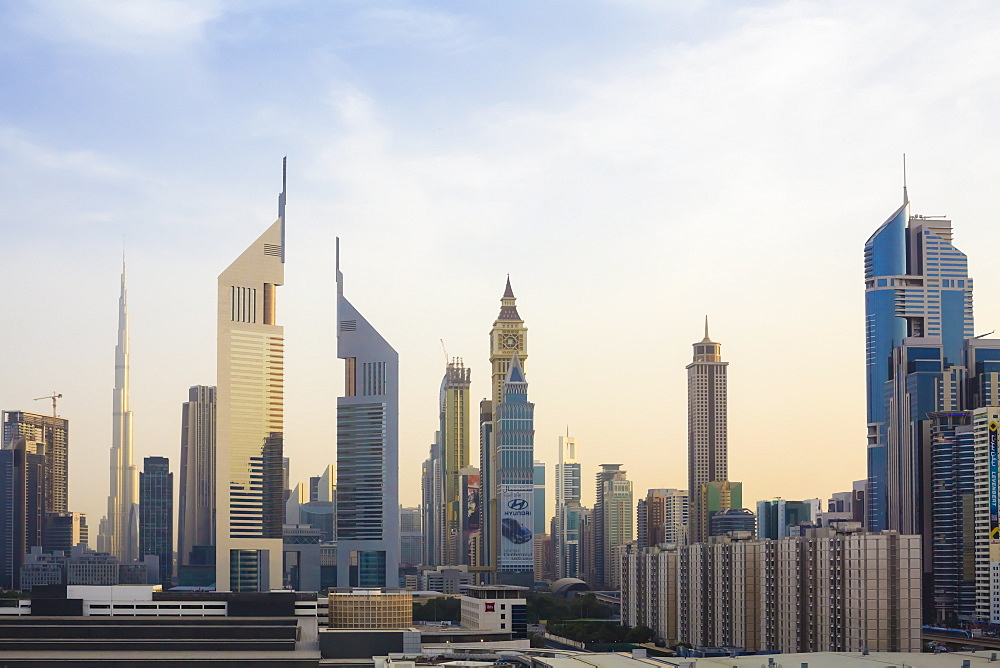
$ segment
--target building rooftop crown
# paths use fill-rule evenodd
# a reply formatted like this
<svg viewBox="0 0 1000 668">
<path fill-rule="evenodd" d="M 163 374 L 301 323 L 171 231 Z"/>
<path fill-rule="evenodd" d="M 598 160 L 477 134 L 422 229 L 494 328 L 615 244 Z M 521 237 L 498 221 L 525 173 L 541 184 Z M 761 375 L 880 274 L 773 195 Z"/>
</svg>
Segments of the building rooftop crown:
<svg viewBox="0 0 1000 668">
<path fill-rule="evenodd" d="M 498 320 L 519 321 L 521 320 L 516 308 L 516 298 L 512 290 L 508 274 L 505 291 L 501 300 L 501 308 L 498 316 Z"/>
</svg>

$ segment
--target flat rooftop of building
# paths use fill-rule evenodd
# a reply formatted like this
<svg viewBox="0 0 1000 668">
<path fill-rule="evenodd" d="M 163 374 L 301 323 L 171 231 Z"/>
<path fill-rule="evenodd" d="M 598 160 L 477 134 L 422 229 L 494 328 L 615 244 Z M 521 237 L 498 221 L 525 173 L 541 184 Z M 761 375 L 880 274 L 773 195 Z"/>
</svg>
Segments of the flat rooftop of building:
<svg viewBox="0 0 1000 668">
<path fill-rule="evenodd" d="M 987 651 L 942 653 L 873 652 L 867 655 L 857 652 L 829 652 L 764 655 L 753 655 L 734 657 L 706 657 L 702 658 L 660 657 L 637 660 L 645 663 L 660 666 L 691 666 L 694 660 L 694 668 L 759 668 L 768 665 L 768 659 L 774 659 L 774 665 L 786 668 L 798 668 L 803 665 L 812 668 L 887 668 L 891 666 L 913 668 L 960 668 L 965 660 L 969 660 L 971 667 L 991 665 L 995 667 L 998 663 L 990 660 L 994 652 L 1000 662 L 1000 652 Z M 634 668 L 636 660 L 620 655 L 633 663 Z M 587 660 L 582 656 L 575 656 L 575 660 Z"/>
<path fill-rule="evenodd" d="M 70 655 L 65 651 L 0 651 L 0 664 L 7 666 L 30 665 L 34 666 L 63 664 L 70 665 L 112 665 L 119 666 L 130 663 L 153 666 L 160 664 L 171 665 L 182 662 L 198 665 L 230 664 L 236 666 L 316 666 L 319 662 L 319 651 L 295 650 L 291 651 L 262 652 L 258 651 L 158 651 L 154 653 L 138 651 L 88 651 L 76 650 Z"/>
<path fill-rule="evenodd" d="M 148 651 L 133 649 L 73 649 L 70 653 L 65 649 L 12 649 L 0 651 L 0 665 L 8 666 L 71 665 L 133 665 L 138 666 L 175 665 L 182 662 L 197 665 L 230 664 L 236 666 L 267 666 L 282 667 L 317 666 L 320 658 L 317 621 L 315 617 L 283 618 L 194 618 L 134 617 L 95 617 L 73 618 L 13 617 L 8 619 L 0 618 L 0 622 L 29 621 L 31 625 L 51 623 L 66 625 L 78 623 L 111 629 L 116 625 L 126 624 L 141 625 L 163 623 L 179 628 L 198 622 L 216 625 L 229 623 L 236 626 L 252 625 L 259 622 L 284 625 L 290 623 L 298 627 L 294 649 L 282 650 L 269 650 L 251 649 L 245 651 L 230 649 L 202 650 L 178 650 L 152 649 Z"/>
</svg>

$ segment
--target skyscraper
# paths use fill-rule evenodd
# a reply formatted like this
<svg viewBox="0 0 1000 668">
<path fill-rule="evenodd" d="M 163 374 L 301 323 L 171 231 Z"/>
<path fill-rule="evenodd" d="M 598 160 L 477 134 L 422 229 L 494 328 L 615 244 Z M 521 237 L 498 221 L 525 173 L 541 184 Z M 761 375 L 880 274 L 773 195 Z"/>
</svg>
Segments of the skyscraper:
<svg viewBox="0 0 1000 668">
<path fill-rule="evenodd" d="M 110 489 L 108 497 L 108 513 L 100 525 L 99 548 L 104 547 L 122 563 L 129 564 L 138 559 L 138 471 L 133 462 L 132 434 L 133 430 L 132 412 L 129 408 L 129 323 L 128 319 L 125 266 L 123 261 L 119 307 L 118 338 L 115 348 L 115 384 L 113 392 L 113 414 L 112 445 L 110 453 Z"/>
<path fill-rule="evenodd" d="M 728 480 L 727 455 L 727 362 L 722 361 L 720 344 L 710 340 L 706 316 L 704 339 L 692 345 L 694 349 L 693 362 L 687 365 L 688 391 L 688 477 L 689 541 L 696 542 L 706 540 L 708 536 L 708 517 L 701 514 L 698 499 L 700 487 L 704 483 Z"/>
<path fill-rule="evenodd" d="M 415 567 L 420 565 L 422 558 L 421 508 L 400 508 L 400 538 L 401 542 L 400 553 L 400 564 L 405 567 Z"/>
<path fill-rule="evenodd" d="M 665 543 L 682 544 L 686 537 L 688 510 L 688 495 L 687 490 L 667 489 L 648 489 L 646 498 L 639 501 L 637 505 L 637 524 L 639 531 L 637 538 L 639 548 L 652 547 Z"/>
<path fill-rule="evenodd" d="M 695 510 L 700 517 L 704 518 L 705 524 L 703 541 L 712 536 L 711 529 L 711 519 L 714 514 L 727 510 L 743 508 L 742 495 L 742 483 L 733 481 L 714 481 L 700 484 L 697 500 L 697 506 Z"/>
<path fill-rule="evenodd" d="M 179 565 L 191 564 L 191 552 L 194 547 L 213 545 L 215 540 L 216 416 L 216 387 L 198 385 L 189 388 L 189 400 L 182 405 L 181 458 L 177 552 Z"/>
<path fill-rule="evenodd" d="M 422 566 L 436 566 L 440 564 L 441 546 L 442 503 L 443 493 L 441 489 L 442 476 L 440 472 L 442 465 L 440 432 L 435 432 L 435 439 L 430 445 L 428 459 L 423 462 L 421 468 L 421 502 L 423 544 L 422 549 Z"/>
<path fill-rule="evenodd" d="M 501 299 L 501 308 L 490 332 L 491 351 L 490 360 L 492 371 L 492 399 L 494 407 L 503 401 L 505 395 L 504 386 L 513 357 L 516 355 L 523 374 L 526 368 L 527 352 L 527 329 L 517 310 L 515 297 L 508 276 L 504 293 Z"/>
<path fill-rule="evenodd" d="M 520 368 L 519 375 L 523 378 L 527 356 L 527 329 L 517 310 L 516 300 L 508 277 L 501 301 L 501 308 L 490 332 L 490 351 L 492 399 L 480 402 L 480 447 L 483 502 L 480 543 L 480 565 L 492 569 L 496 569 L 501 538 L 500 481 L 498 477 L 498 471 L 502 464 L 499 460 L 496 440 L 498 428 L 497 414 L 501 403 L 505 400 L 505 385 L 511 364 L 516 359 Z M 529 458 L 529 469 L 533 460 Z"/>
<path fill-rule="evenodd" d="M 593 557 L 587 565 L 592 578 L 586 581 L 595 589 L 600 589 L 605 587 L 604 577 L 606 565 L 606 555 L 603 547 L 605 543 L 604 510 L 604 504 L 605 482 L 610 481 L 621 468 L 622 464 L 601 464 L 596 476 L 595 493 L 595 501 L 592 518 L 593 532 Z"/>
<path fill-rule="evenodd" d="M 604 478 L 600 502 L 602 542 L 596 548 L 603 553 L 603 572 L 601 579 L 603 586 L 612 589 L 620 589 L 621 584 L 620 552 L 623 546 L 634 539 L 634 525 L 633 510 L 634 506 L 632 482 L 627 479 L 625 471 L 617 469 Z"/>
<path fill-rule="evenodd" d="M 45 463 L 44 478 L 44 512 L 66 512 L 68 508 L 68 473 L 69 419 L 21 411 L 3 411 L 3 439 L 2 446 L 7 446 L 16 436 L 23 435 L 29 444 L 34 444 L 37 454 L 42 455 Z"/>
<path fill-rule="evenodd" d="M 20 569 L 26 554 L 33 547 L 42 545 L 45 492 L 46 459 L 42 453 L 44 443 L 29 440 L 19 434 L 14 436 L 0 448 L 0 589 L 20 589 Z"/>
<path fill-rule="evenodd" d="M 954 626 L 961 619 L 974 619 L 976 603 L 976 546 L 974 520 L 974 513 L 977 481 L 976 476 L 975 446 L 971 411 L 930 413 L 931 427 L 930 472 L 932 493 L 930 526 L 924 528 L 931 534 L 933 585 L 933 599 L 924 601 L 924 608 L 933 608 L 935 624 Z"/>
<path fill-rule="evenodd" d="M 463 564 L 470 566 L 475 566 L 479 565 L 478 553 L 480 549 L 479 542 L 479 535 L 481 515 L 480 509 L 481 503 L 481 476 L 478 468 L 468 467 L 460 471 L 460 476 L 462 492 L 462 546 Z"/>
<path fill-rule="evenodd" d="M 345 367 L 345 393 L 337 402 L 337 536 L 338 540 L 337 571 L 338 587 L 397 587 L 400 544 L 398 486 L 398 355 L 390 345 L 344 296 L 338 239 L 336 257 L 338 334 L 337 353 Z"/>
<path fill-rule="evenodd" d="M 580 535 L 580 504 L 582 488 L 581 466 L 577 459 L 577 440 L 567 434 L 559 437 L 559 461 L 556 467 L 556 505 L 554 545 L 557 578 L 570 577 L 579 577 L 581 572 Z"/>
<path fill-rule="evenodd" d="M 905 533 L 920 533 L 922 507 L 920 488 L 922 461 L 922 436 L 914 430 L 914 420 L 924 420 L 927 412 L 953 409 L 940 405 L 929 395 L 936 376 L 962 364 L 963 340 L 973 335 L 972 281 L 968 276 L 966 255 L 953 246 L 951 221 L 943 218 L 911 215 L 905 184 L 902 204 L 866 242 L 864 250 L 868 447 L 867 528 L 872 531 L 892 529 Z M 912 385 L 906 387 L 911 371 L 921 375 L 910 378 Z M 949 377 L 942 385 L 946 391 L 951 388 Z M 920 405 L 905 406 L 911 399 Z"/>
<path fill-rule="evenodd" d="M 89 543 L 89 531 L 85 513 L 71 512 L 63 513 L 45 513 L 42 540 L 43 551 L 49 553 L 60 551 L 69 554 L 73 548 L 81 544 L 85 546 Z"/>
<path fill-rule="evenodd" d="M 145 457 L 144 462 L 144 470 L 140 473 L 139 486 L 139 553 L 144 559 L 146 555 L 153 555 L 159 558 L 159 580 L 165 589 L 171 586 L 173 566 L 173 475 L 169 470 L 169 459 L 162 457 Z"/>
<path fill-rule="evenodd" d="M 534 524 L 533 533 L 540 534 L 546 533 L 548 529 L 546 519 L 545 467 L 545 463 L 537 460 L 533 464 L 533 484 Z"/>
<path fill-rule="evenodd" d="M 276 320 L 276 288 L 284 283 L 286 173 L 283 165 L 282 190 L 278 199 L 278 219 L 218 277 L 216 460 L 216 588 L 220 591 L 264 591 L 282 586 L 282 558 L 281 509 L 272 507 L 271 489 L 282 485 L 284 335 Z"/>
<path fill-rule="evenodd" d="M 759 539 L 771 539 L 776 540 L 784 537 L 800 535 L 798 528 L 800 524 L 815 521 L 812 508 L 808 503 L 801 501 L 787 501 L 783 499 L 776 499 L 769 501 L 757 501 L 757 525 L 756 534 Z"/>
<path fill-rule="evenodd" d="M 441 485 L 441 499 L 442 521 L 438 530 L 440 534 L 439 544 L 442 548 L 438 565 L 456 565 L 466 563 L 466 559 L 462 552 L 462 495 L 460 471 L 469 465 L 469 391 L 471 380 L 471 370 L 466 368 L 459 358 L 448 363 L 441 385 L 439 400 L 439 418 L 441 445 L 439 474 L 442 478 Z"/>
<path fill-rule="evenodd" d="M 498 502 L 497 531 L 499 535 L 499 548 L 497 552 L 496 570 L 502 584 L 530 585 L 534 570 L 534 546 L 533 533 L 535 508 L 534 504 L 533 429 L 534 404 L 528 401 L 528 385 L 516 353 L 511 359 L 503 389 L 503 399 L 494 410 L 496 462 L 495 476 Z"/>
</svg>

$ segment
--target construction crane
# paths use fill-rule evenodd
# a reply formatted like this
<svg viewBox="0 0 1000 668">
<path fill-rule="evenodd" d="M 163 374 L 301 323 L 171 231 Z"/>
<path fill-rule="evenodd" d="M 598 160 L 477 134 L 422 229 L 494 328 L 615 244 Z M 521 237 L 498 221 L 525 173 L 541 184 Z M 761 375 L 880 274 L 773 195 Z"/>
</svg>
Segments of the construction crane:
<svg viewBox="0 0 1000 668">
<path fill-rule="evenodd" d="M 449 361 L 449 360 L 446 348 L 443 339 L 439 339 L 445 359 L 446 366 L 448 365 Z"/>
<path fill-rule="evenodd" d="M 41 397 L 34 399 L 35 401 L 40 400 L 51 399 L 52 403 L 53 417 L 57 417 L 57 399 L 63 397 L 62 393 L 57 393 L 53 391 L 52 395 Z"/>
</svg>

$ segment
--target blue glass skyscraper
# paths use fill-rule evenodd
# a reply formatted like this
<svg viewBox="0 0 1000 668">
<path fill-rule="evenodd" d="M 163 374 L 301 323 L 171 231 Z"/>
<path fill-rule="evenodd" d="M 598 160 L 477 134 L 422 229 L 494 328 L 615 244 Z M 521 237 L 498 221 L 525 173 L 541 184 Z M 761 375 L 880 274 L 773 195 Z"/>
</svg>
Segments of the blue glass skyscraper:
<svg viewBox="0 0 1000 668">
<path fill-rule="evenodd" d="M 499 492 L 499 551 L 497 557 L 497 569 L 501 582 L 507 584 L 530 584 L 534 566 L 533 516 L 536 511 L 534 495 L 533 420 L 534 404 L 528 401 L 528 385 L 516 353 L 511 358 L 507 376 L 503 386 L 503 401 L 496 407 L 495 418 L 496 430 L 495 434 L 498 464 L 496 473 Z"/>
<path fill-rule="evenodd" d="M 911 215 L 905 187 L 903 204 L 884 222 L 865 244 L 866 369 L 868 437 L 868 457 L 867 526 L 872 531 L 892 529 L 905 533 L 921 533 L 921 480 L 925 464 L 921 457 L 921 434 L 918 424 L 930 411 L 955 410 L 960 402 L 964 340 L 973 335 L 972 281 L 968 276 L 966 255 L 953 246 L 951 222 L 943 218 Z"/>
<path fill-rule="evenodd" d="M 975 445 L 971 411 L 935 412 L 930 415 L 931 519 L 931 526 L 927 527 L 932 547 L 933 597 L 924 599 L 925 617 L 939 624 L 953 626 L 960 620 L 974 619 L 976 604 L 976 542 L 973 510 L 975 505 L 976 481 Z"/>
</svg>

